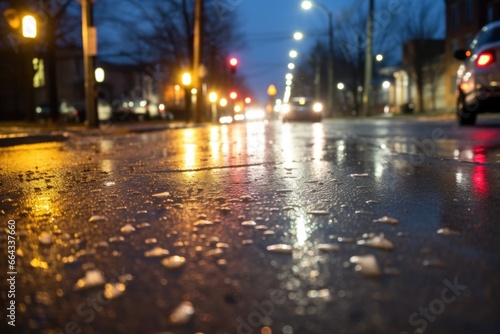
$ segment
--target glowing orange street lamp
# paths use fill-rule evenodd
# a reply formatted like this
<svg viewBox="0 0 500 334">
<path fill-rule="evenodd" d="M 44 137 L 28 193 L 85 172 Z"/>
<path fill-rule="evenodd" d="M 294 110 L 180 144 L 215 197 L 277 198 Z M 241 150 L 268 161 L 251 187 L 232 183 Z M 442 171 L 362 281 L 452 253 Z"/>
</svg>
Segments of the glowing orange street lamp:
<svg viewBox="0 0 500 334">
<path fill-rule="evenodd" d="M 31 15 L 27 15 L 22 18 L 22 28 L 23 36 L 26 38 L 35 38 L 37 34 L 37 28 L 36 19 Z"/>
</svg>

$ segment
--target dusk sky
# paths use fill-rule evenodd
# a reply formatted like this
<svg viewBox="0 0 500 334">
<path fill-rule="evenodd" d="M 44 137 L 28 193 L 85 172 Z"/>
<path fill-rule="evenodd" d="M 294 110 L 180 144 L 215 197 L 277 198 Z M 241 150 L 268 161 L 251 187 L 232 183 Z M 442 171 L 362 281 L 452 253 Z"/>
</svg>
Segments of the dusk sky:
<svg viewBox="0 0 500 334">
<path fill-rule="evenodd" d="M 240 60 L 240 70 L 245 76 L 247 82 L 262 103 L 267 101 L 266 89 L 269 84 L 275 84 L 278 89 L 278 96 L 282 98 L 285 84 L 285 74 L 289 71 L 286 66 L 291 60 L 288 54 L 291 49 L 298 50 L 299 56 L 295 61 L 300 63 L 300 57 L 306 53 L 318 38 L 328 41 L 326 35 L 328 24 L 327 14 L 319 8 L 313 8 L 308 11 L 301 9 L 301 0 L 223 0 L 228 4 L 233 4 L 227 7 L 236 9 L 241 23 L 241 28 L 246 40 L 246 48 L 236 53 Z M 368 0 L 325 0 L 320 2 L 333 13 L 334 26 L 342 22 L 341 12 L 356 6 L 368 6 Z M 306 34 L 311 32 L 314 36 L 306 37 L 301 41 L 295 41 L 292 36 L 295 31 L 300 31 Z M 444 37 L 444 4 L 436 4 L 442 13 L 443 30 L 438 37 Z M 380 11 L 386 8 L 375 8 Z"/>
<path fill-rule="evenodd" d="M 278 96 L 282 97 L 285 84 L 285 76 L 288 71 L 287 65 L 292 60 L 288 54 L 291 49 L 298 50 L 299 56 L 294 62 L 299 62 L 301 55 L 303 56 L 317 39 L 319 34 L 327 32 L 328 24 L 327 14 L 318 8 L 314 8 L 308 11 L 301 9 L 301 0 L 242 0 L 236 8 L 242 24 L 242 31 L 246 39 L 246 47 L 238 56 L 241 61 L 241 70 L 250 86 L 261 102 L 266 102 L 266 90 L 269 84 L 275 84 L 278 89 Z M 325 1 L 325 5 L 333 13 L 352 1 Z M 317 36 L 307 36 L 301 41 L 295 41 L 292 34 L 296 31 L 300 31 L 305 34 L 312 33 Z M 327 37 L 323 36 L 325 42 Z"/>
</svg>

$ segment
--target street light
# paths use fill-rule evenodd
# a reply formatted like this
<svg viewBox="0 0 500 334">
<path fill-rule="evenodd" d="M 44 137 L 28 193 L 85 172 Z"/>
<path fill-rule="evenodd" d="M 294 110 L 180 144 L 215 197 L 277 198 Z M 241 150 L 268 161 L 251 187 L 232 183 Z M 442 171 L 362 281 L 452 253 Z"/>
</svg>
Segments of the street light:
<svg viewBox="0 0 500 334">
<path fill-rule="evenodd" d="M 325 5 L 307 0 L 302 1 L 301 5 L 304 10 L 310 10 L 313 6 L 320 9 L 327 14 L 328 18 L 328 25 L 329 47 L 328 75 L 328 91 L 327 100 L 328 112 L 332 115 L 333 100 L 334 90 L 334 83 L 333 79 L 334 75 L 333 62 L 334 62 L 333 41 L 333 23 L 332 14 Z"/>
<path fill-rule="evenodd" d="M 313 5 L 311 1 L 305 0 L 307 1 L 303 1 L 301 5 L 304 10 L 308 10 L 312 8 Z"/>
<path fill-rule="evenodd" d="M 299 32 L 295 32 L 293 36 L 294 39 L 298 41 L 303 39 L 304 36 L 303 33 Z"/>
<path fill-rule="evenodd" d="M 375 58 L 377 62 L 382 62 L 384 58 L 385 57 L 381 54 L 377 54 Z"/>
<path fill-rule="evenodd" d="M 216 122 L 217 118 L 217 101 L 218 97 L 217 93 L 213 92 L 210 92 L 208 96 L 209 101 L 211 104 L 211 120 L 212 122 Z"/>
<path fill-rule="evenodd" d="M 295 68 L 295 64 L 291 63 L 288 64 L 288 69 L 293 70 Z"/>
<path fill-rule="evenodd" d="M 218 97 L 217 94 L 218 93 L 212 92 L 210 94 L 209 92 L 208 98 L 211 103 L 213 103 L 217 102 Z"/>
<path fill-rule="evenodd" d="M 184 86 L 188 86 L 191 85 L 192 81 L 192 79 L 190 73 L 186 72 L 182 74 L 182 78 L 181 79 L 182 83 Z"/>
<path fill-rule="evenodd" d="M 337 86 L 338 90 L 343 90 L 345 87 L 346 86 L 342 83 L 338 83 Z"/>
<path fill-rule="evenodd" d="M 105 72 L 103 68 L 99 67 L 95 69 L 95 79 L 97 83 L 100 83 L 104 82 L 105 76 Z"/>
<path fill-rule="evenodd" d="M 193 104 L 193 97 L 191 92 L 190 91 L 189 87 L 191 86 L 192 82 L 192 77 L 190 73 L 188 72 L 184 72 L 181 77 L 181 81 L 183 86 L 184 86 L 184 100 L 185 98 L 184 104 L 187 116 L 186 117 L 187 121 L 192 121 L 193 115 L 193 113 L 191 109 Z"/>
<path fill-rule="evenodd" d="M 292 58 L 296 58 L 298 56 L 298 52 L 294 50 L 292 50 L 289 52 L 289 56 Z"/>
<path fill-rule="evenodd" d="M 22 31 L 23 37 L 28 38 L 35 38 L 37 34 L 37 30 L 36 19 L 31 15 L 25 15 L 22 20 Z"/>
<path fill-rule="evenodd" d="M 287 73 L 285 77 L 286 80 L 292 80 L 293 79 L 293 75 L 291 73 Z"/>
<path fill-rule="evenodd" d="M 221 98 L 219 102 L 220 106 L 223 107 L 227 106 L 228 102 L 226 98 Z"/>
</svg>

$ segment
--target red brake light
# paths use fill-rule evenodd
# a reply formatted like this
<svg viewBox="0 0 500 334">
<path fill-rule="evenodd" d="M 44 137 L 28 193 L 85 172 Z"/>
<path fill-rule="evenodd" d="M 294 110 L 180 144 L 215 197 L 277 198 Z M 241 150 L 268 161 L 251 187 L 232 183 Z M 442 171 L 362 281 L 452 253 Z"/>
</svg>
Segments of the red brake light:
<svg viewBox="0 0 500 334">
<path fill-rule="evenodd" d="M 495 60 L 495 56 L 493 52 L 491 51 L 486 51 L 478 55 L 478 57 L 476 61 L 476 65 L 479 67 L 486 67 L 493 63 Z"/>
</svg>

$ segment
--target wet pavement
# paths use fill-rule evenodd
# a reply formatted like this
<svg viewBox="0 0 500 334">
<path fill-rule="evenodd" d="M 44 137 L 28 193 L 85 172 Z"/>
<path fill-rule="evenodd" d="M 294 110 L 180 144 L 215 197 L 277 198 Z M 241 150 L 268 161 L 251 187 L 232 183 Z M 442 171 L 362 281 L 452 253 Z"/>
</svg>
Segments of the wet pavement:
<svg viewBox="0 0 500 334">
<path fill-rule="evenodd" d="M 15 300 L 15 327 L 8 325 L 10 311 L 2 307 L 2 333 L 369 333 L 500 333 L 500 289 L 497 282 L 500 269 L 500 120 L 481 119 L 477 127 L 458 128 L 453 121 L 379 120 L 325 121 L 321 123 L 254 123 L 179 129 L 139 134 L 93 133 L 71 135 L 67 141 L 0 148 L 0 210 L 4 223 L 0 240 L 7 246 L 9 233 L 16 235 L 15 274 L 8 274 L 8 247 L 2 247 L 2 274 L 16 279 L 2 281 L 1 296 L 5 306 Z M 15 281 L 15 297 L 9 294 Z"/>
</svg>

